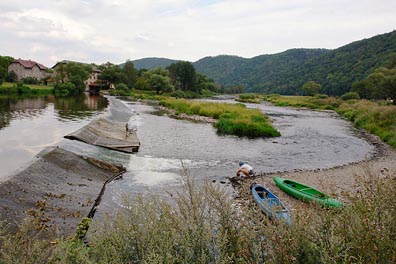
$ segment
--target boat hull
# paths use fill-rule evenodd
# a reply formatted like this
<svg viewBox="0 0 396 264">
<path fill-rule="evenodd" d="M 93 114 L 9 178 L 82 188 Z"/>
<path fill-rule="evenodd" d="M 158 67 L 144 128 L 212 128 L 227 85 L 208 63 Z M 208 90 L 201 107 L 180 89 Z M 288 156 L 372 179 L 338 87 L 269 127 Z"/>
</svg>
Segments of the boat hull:
<svg viewBox="0 0 396 264">
<path fill-rule="evenodd" d="M 253 199 L 259 207 L 263 212 L 265 214 L 272 220 L 280 220 L 286 223 L 287 225 L 291 225 L 291 219 L 289 211 L 285 205 L 281 202 L 279 198 L 266 188 L 259 184 L 252 184 L 251 188 L 251 192 Z"/>
<path fill-rule="evenodd" d="M 328 195 L 316 189 L 294 181 L 278 177 L 274 177 L 273 179 L 276 185 L 285 192 L 294 197 L 301 200 L 308 202 L 315 202 L 325 207 L 332 207 L 337 208 L 342 206 L 342 203 L 336 199 L 332 198 Z"/>
</svg>

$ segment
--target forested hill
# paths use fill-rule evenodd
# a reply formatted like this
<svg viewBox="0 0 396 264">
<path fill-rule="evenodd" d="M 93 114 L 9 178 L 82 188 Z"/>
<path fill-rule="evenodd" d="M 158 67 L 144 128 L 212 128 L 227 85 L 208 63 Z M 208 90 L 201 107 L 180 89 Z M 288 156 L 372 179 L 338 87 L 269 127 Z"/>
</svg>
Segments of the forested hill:
<svg viewBox="0 0 396 264">
<path fill-rule="evenodd" d="M 214 79 L 217 83 L 227 86 L 243 86 L 252 91 L 270 92 L 275 87 L 282 87 L 286 78 L 294 75 L 295 70 L 308 60 L 322 55 L 330 51 L 322 49 L 292 49 L 284 52 L 270 55 L 263 55 L 248 59 L 232 56 L 221 56 L 206 58 L 200 60 L 194 63 L 196 70 L 203 73 L 209 77 Z"/>
<path fill-rule="evenodd" d="M 303 84 L 311 80 L 315 81 L 322 85 L 321 93 L 325 93 L 333 95 L 340 95 L 350 90 L 352 83 L 358 80 L 362 80 L 376 68 L 389 65 L 396 62 L 396 31 L 354 42 L 334 50 L 316 49 L 294 49 L 271 55 L 264 55 L 248 59 L 232 56 L 221 56 L 202 59 L 194 63 L 197 71 L 205 74 L 219 84 L 223 84 L 227 86 L 244 86 L 247 91 L 255 92 L 289 94 L 301 94 L 301 88 Z"/>
<path fill-rule="evenodd" d="M 320 92 L 332 95 L 341 95 L 351 90 L 352 83 L 363 79 L 377 68 L 383 66 L 396 66 L 396 31 L 388 33 L 354 42 L 334 50 L 318 49 L 291 49 L 280 53 L 268 55 L 262 55 L 248 59 L 236 56 L 223 55 L 203 58 L 193 63 L 196 71 L 204 74 L 220 85 L 231 86 L 243 86 L 249 92 L 292 94 L 302 94 L 302 84 L 312 80 L 323 86 Z M 143 68 L 152 69 L 160 66 L 165 68 L 177 60 L 158 58 L 147 58 L 133 61 L 137 69 Z"/>
<path fill-rule="evenodd" d="M 173 63 L 178 62 L 178 60 L 174 60 L 165 58 L 158 58 L 153 57 L 149 58 L 145 58 L 132 61 L 136 69 L 143 69 L 143 68 L 151 70 L 159 67 L 165 68 L 172 64 Z"/>
</svg>

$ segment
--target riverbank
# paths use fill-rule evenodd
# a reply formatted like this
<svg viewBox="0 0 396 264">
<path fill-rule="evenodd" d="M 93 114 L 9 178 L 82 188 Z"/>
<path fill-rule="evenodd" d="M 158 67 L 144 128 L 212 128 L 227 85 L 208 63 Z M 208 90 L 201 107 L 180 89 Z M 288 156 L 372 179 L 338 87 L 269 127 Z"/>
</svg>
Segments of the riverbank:
<svg viewBox="0 0 396 264">
<path fill-rule="evenodd" d="M 339 199 L 347 205 L 350 201 L 350 197 L 355 195 L 359 192 L 358 183 L 359 178 L 363 176 L 376 177 L 384 177 L 388 175 L 396 175 L 396 151 L 390 146 L 382 141 L 379 137 L 360 130 L 359 132 L 360 136 L 375 146 L 374 153 L 364 161 L 325 169 L 303 170 L 284 172 L 261 174 L 254 179 L 250 179 L 238 181 L 237 185 L 234 184 L 239 194 L 237 202 L 243 205 L 251 205 L 251 200 L 249 187 L 252 181 L 262 184 L 267 187 L 285 203 L 291 212 L 309 207 L 309 204 L 300 201 L 288 195 L 277 187 L 273 180 L 274 176 L 290 179 L 300 182 L 318 189 L 330 195 Z"/>
</svg>

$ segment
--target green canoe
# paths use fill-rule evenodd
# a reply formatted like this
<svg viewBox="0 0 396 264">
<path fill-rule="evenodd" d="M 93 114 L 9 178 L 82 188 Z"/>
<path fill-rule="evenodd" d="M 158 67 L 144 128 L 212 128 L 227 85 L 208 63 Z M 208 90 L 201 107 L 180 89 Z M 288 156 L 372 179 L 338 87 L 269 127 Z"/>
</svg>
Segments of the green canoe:
<svg viewBox="0 0 396 264">
<path fill-rule="evenodd" d="M 289 194 L 294 197 L 304 201 L 311 201 L 316 202 L 320 204 L 325 207 L 341 207 L 342 203 L 336 199 L 332 198 L 328 195 L 317 190 L 313 188 L 294 181 L 285 179 L 278 177 L 274 177 L 273 179 L 276 185 L 285 192 Z"/>
</svg>

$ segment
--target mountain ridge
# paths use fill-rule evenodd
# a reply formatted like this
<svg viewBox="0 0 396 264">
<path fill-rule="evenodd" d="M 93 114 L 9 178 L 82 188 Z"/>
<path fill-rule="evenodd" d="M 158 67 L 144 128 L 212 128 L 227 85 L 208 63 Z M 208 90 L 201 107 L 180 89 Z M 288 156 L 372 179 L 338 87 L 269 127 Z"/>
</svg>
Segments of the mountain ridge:
<svg viewBox="0 0 396 264">
<path fill-rule="evenodd" d="M 249 92 L 292 94 L 302 94 L 301 88 L 304 83 L 312 80 L 322 85 L 321 92 L 333 95 L 340 95 L 350 90 L 353 82 L 363 79 L 376 68 L 396 61 L 396 30 L 388 33 L 377 35 L 373 37 L 355 41 L 335 49 L 315 49 L 295 48 L 273 54 L 264 54 L 249 58 L 232 55 L 207 56 L 192 63 L 197 71 L 204 74 L 215 81 L 218 85 L 231 86 L 243 86 Z M 160 58 L 145 58 L 133 61 L 137 70 L 143 65 L 149 65 L 152 69 L 160 66 L 164 68 L 179 60 Z"/>
</svg>

